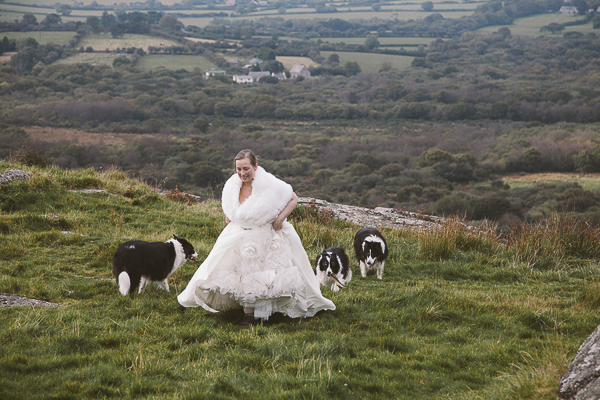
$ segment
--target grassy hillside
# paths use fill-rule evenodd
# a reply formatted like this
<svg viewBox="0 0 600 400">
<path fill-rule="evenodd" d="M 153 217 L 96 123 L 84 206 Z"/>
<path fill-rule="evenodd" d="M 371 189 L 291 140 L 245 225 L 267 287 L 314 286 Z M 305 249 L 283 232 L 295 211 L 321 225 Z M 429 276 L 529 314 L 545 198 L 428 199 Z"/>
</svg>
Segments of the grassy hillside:
<svg viewBox="0 0 600 400">
<path fill-rule="evenodd" d="M 168 399 L 283 398 L 364 398 L 459 399 L 556 398 L 557 382 L 582 342 L 600 322 L 596 311 L 599 304 L 598 233 L 557 217 L 544 224 L 526 226 L 502 243 L 489 233 L 473 235 L 454 220 L 435 233 L 384 229 L 391 250 L 383 280 L 360 277 L 359 269 L 345 290 L 335 293 L 324 287 L 323 294 L 334 301 L 338 309 L 301 321 L 275 315 L 268 324 L 249 329 L 234 324 L 242 315 L 236 311 L 215 314 L 179 307 L 176 298 L 200 263 L 188 262 L 170 278 L 171 293 L 149 287 L 143 295 L 122 298 L 110 278 L 110 262 L 117 245 L 130 238 L 164 242 L 175 233 L 191 241 L 203 261 L 225 223 L 218 202 L 191 203 L 175 191 L 165 196 L 115 170 L 102 171 L 28 167 L 1 161 L 0 172 L 14 168 L 26 169 L 32 179 L 0 186 L 0 291 L 63 304 L 55 308 L 16 307 L 3 309 L 0 328 L 0 397 L 13 399 L 110 397 Z M 298 207 L 290 218 L 299 233 L 311 260 L 326 246 L 339 245 L 350 251 L 351 239 L 359 226 L 334 220 L 307 207 Z M 101 189 L 107 191 L 93 194 L 72 191 L 83 189 Z"/>
</svg>

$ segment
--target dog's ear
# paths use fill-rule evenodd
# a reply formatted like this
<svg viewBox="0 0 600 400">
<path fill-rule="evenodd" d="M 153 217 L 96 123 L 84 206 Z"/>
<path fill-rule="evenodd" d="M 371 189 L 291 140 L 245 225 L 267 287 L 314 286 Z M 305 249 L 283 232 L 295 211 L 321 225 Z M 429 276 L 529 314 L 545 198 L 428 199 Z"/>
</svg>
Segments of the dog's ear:
<svg viewBox="0 0 600 400">
<path fill-rule="evenodd" d="M 174 233 L 173 238 L 175 239 L 179 239 Z"/>
</svg>

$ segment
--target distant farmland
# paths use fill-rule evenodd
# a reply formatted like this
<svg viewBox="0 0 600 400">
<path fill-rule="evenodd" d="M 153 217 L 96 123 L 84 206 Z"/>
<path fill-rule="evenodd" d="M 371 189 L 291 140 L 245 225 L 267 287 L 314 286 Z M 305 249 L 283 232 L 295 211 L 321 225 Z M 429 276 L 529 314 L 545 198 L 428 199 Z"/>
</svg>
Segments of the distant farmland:
<svg viewBox="0 0 600 400">
<path fill-rule="evenodd" d="M 554 23 L 564 24 L 563 23 L 575 21 L 582 18 L 581 16 L 556 13 L 551 13 L 516 19 L 514 21 L 512 25 L 506 25 L 506 27 L 510 29 L 512 34 L 519 35 L 533 36 L 548 35 L 553 35 L 549 32 L 540 32 L 540 27 Z M 557 35 L 561 35 L 567 32 L 574 31 L 585 33 L 598 32 L 598 30 L 593 30 L 592 22 L 582 25 L 567 26 L 562 32 L 555 34 Z M 479 30 L 483 32 L 496 32 L 501 26 L 489 26 Z"/>
<path fill-rule="evenodd" d="M 290 69 L 295 65 L 303 65 L 307 67 L 319 66 L 314 61 L 307 57 L 301 57 L 283 56 L 279 56 L 275 58 L 283 64 L 285 68 Z"/>
<path fill-rule="evenodd" d="M 107 65 L 112 66 L 114 59 L 120 55 L 110 52 L 106 53 L 102 52 L 96 52 L 88 53 L 84 52 L 82 53 L 78 53 L 70 57 L 56 61 L 56 64 L 66 64 L 68 65 L 82 63 L 86 63 L 92 65 Z"/>
<path fill-rule="evenodd" d="M 75 32 L 55 31 L 31 31 L 27 32 L 0 32 L 0 39 L 6 36 L 9 39 L 14 39 L 19 40 L 31 37 L 36 40 L 40 44 L 47 44 L 51 43 L 63 46 L 68 46 L 70 40 L 75 36 Z"/>
<path fill-rule="evenodd" d="M 178 70 L 183 69 L 192 72 L 197 68 L 204 72 L 209 70 L 218 69 L 215 65 L 202 56 L 190 55 L 148 55 L 143 57 L 137 62 L 136 67 L 137 68 L 144 71 L 148 71 L 160 68 L 164 68 L 170 70 Z"/>
<path fill-rule="evenodd" d="M 377 39 L 380 43 L 380 47 L 394 46 L 395 47 L 404 45 L 408 46 L 423 45 L 427 46 L 433 41 L 437 38 L 404 37 L 381 37 Z M 321 40 L 326 43 L 343 43 L 356 45 L 365 44 L 365 37 L 347 37 L 345 38 L 322 38 Z"/>
<path fill-rule="evenodd" d="M 123 49 L 135 47 L 136 48 L 142 48 L 147 52 L 149 46 L 156 47 L 181 46 L 181 43 L 158 37 L 138 34 L 126 34 L 122 37 L 118 38 L 113 38 L 108 32 L 107 34 L 87 35 L 83 38 L 79 45 L 84 48 L 91 47 L 95 50 L 100 51 L 108 50 L 113 51 L 118 48 Z"/>
<path fill-rule="evenodd" d="M 326 60 L 330 54 L 338 54 L 340 59 L 339 64 L 343 65 L 347 62 L 352 61 L 358 63 L 362 72 L 373 73 L 377 73 L 385 62 L 389 63 L 391 67 L 400 70 L 410 68 L 413 57 L 407 56 L 400 56 L 379 54 L 352 52 L 339 52 L 321 51 L 321 54 Z"/>
</svg>

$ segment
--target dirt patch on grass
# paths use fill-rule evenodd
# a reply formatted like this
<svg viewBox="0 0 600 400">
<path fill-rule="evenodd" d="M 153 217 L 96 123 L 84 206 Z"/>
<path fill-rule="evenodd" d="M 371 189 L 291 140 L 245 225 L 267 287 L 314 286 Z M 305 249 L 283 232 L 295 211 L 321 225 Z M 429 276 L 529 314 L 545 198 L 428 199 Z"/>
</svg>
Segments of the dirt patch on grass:
<svg viewBox="0 0 600 400">
<path fill-rule="evenodd" d="M 33 139 L 45 142 L 65 141 L 84 146 L 118 144 L 124 144 L 134 137 L 139 138 L 146 136 L 151 137 L 152 135 L 146 134 L 142 134 L 104 133 L 93 133 L 80 130 L 63 128 L 39 127 L 22 127 L 30 136 Z"/>
<path fill-rule="evenodd" d="M 7 52 L 0 55 L 0 63 L 8 63 L 13 55 L 18 54 L 15 52 Z"/>
</svg>

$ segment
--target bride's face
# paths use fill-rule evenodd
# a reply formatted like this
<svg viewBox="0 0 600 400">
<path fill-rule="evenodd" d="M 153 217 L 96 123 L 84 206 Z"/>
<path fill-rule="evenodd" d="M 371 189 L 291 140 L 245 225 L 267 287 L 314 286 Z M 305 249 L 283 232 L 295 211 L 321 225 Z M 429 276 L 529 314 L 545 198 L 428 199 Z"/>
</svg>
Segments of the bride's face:
<svg viewBox="0 0 600 400">
<path fill-rule="evenodd" d="M 251 162 L 249 158 L 243 158 L 245 159 L 236 160 L 236 170 L 237 174 L 243 183 L 251 183 L 253 179 L 258 165 L 252 166 Z"/>
</svg>

